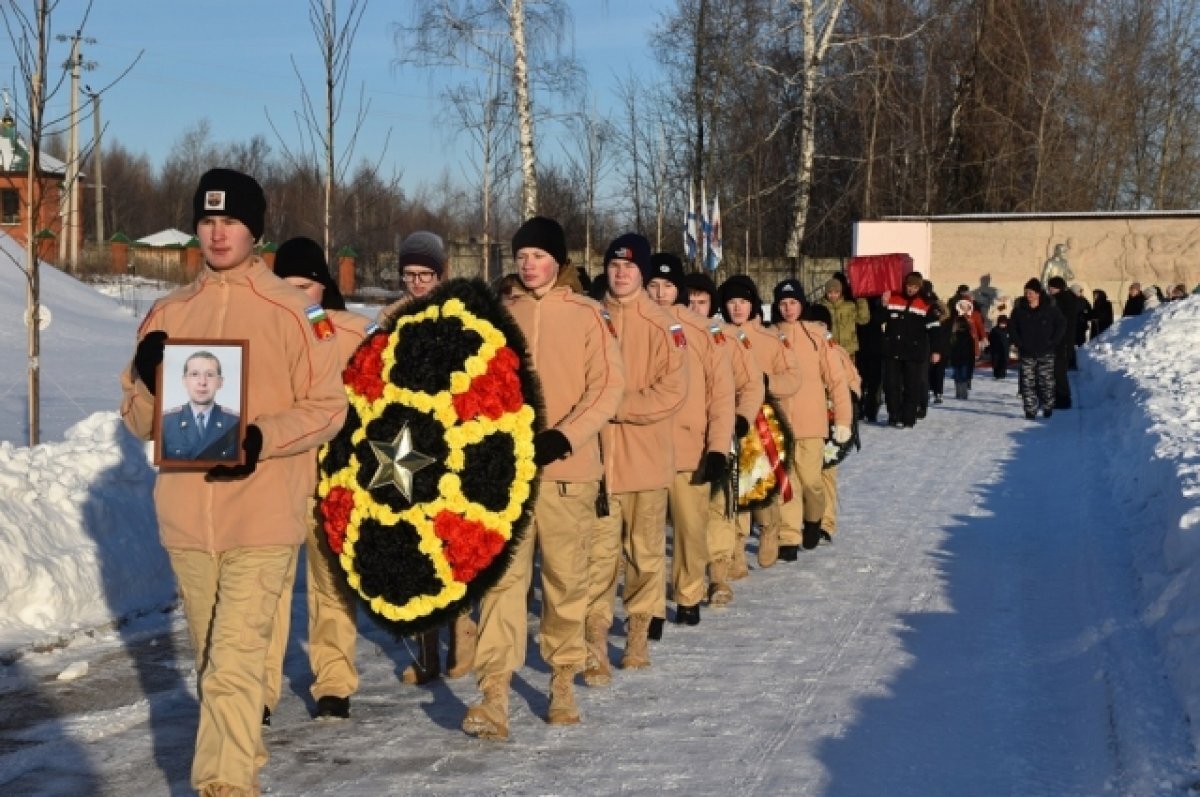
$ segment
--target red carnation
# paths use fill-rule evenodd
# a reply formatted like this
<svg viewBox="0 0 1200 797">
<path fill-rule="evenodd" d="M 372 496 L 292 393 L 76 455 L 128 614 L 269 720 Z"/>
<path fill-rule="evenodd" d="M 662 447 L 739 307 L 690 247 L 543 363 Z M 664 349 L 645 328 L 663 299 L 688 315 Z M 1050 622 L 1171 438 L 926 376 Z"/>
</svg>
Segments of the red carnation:
<svg viewBox="0 0 1200 797">
<path fill-rule="evenodd" d="M 523 402 L 520 382 L 517 371 L 520 359 L 510 347 L 501 347 L 490 361 L 484 373 L 473 379 L 468 390 L 455 396 L 453 400 L 457 416 L 463 422 L 482 416 L 495 420 L 507 413 L 519 410 Z"/>
<path fill-rule="evenodd" d="M 385 384 L 382 373 L 383 367 L 382 353 L 389 343 L 388 335 L 378 334 L 371 338 L 355 352 L 343 373 L 343 383 L 357 393 L 372 401 L 379 399 L 383 394 Z"/>
<path fill-rule="evenodd" d="M 321 502 L 320 509 L 324 521 L 323 526 L 331 549 L 335 554 L 340 555 L 342 551 L 350 516 L 353 509 L 354 499 L 351 491 L 342 487 L 333 487 Z"/>
<path fill-rule="evenodd" d="M 505 541 L 501 535 L 481 523 L 468 520 L 452 512 L 442 510 L 433 520 L 435 534 L 443 541 L 445 554 L 457 582 L 466 583 L 472 581 L 479 572 L 489 566 L 503 549 Z"/>
</svg>

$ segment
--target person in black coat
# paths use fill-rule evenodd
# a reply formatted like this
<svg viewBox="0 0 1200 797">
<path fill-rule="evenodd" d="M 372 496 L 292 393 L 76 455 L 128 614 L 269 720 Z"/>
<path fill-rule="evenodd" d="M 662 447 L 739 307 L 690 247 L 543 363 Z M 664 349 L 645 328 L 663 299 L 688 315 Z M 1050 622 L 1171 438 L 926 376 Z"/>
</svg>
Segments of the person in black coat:
<svg viewBox="0 0 1200 797">
<path fill-rule="evenodd" d="M 1134 282 L 1129 286 L 1128 297 L 1124 305 L 1122 315 L 1123 317 L 1140 315 L 1145 310 L 1146 298 L 1141 289 L 1140 283 Z"/>
<path fill-rule="evenodd" d="M 989 350 L 993 373 L 995 379 L 1002 379 L 1006 377 L 1011 343 L 1008 326 L 1009 320 L 1007 315 L 1000 314 L 988 337 Z"/>
<path fill-rule="evenodd" d="M 1084 346 L 1087 341 L 1093 307 L 1083 294 L 1083 289 L 1078 285 L 1072 286 L 1071 291 L 1077 298 L 1079 307 L 1078 320 L 1075 329 L 1075 341 L 1076 347 Z M 1072 368 L 1076 362 L 1072 358 Z"/>
<path fill-rule="evenodd" d="M 923 278 L 919 272 L 913 272 L 905 276 L 902 293 L 890 293 L 885 298 L 886 317 L 883 333 L 885 368 L 885 394 L 890 426 L 911 428 L 915 425 L 919 412 L 928 393 L 928 366 L 931 360 L 940 360 L 940 355 L 931 352 L 931 338 L 938 328 L 939 320 L 933 303 L 922 294 Z"/>
<path fill-rule="evenodd" d="M 1075 331 L 1079 322 L 1080 308 L 1079 298 L 1069 290 L 1064 278 L 1056 276 L 1048 281 L 1047 286 L 1049 293 L 1062 314 L 1066 323 L 1066 332 L 1056 348 L 1055 357 L 1055 409 L 1069 409 L 1072 405 L 1072 398 L 1068 373 L 1075 355 Z"/>
<path fill-rule="evenodd" d="M 1114 321 L 1114 309 L 1104 290 L 1096 289 L 1093 293 L 1092 311 L 1089 318 L 1090 328 L 1090 339 L 1094 339 L 1106 330 L 1111 327 Z"/>
<path fill-rule="evenodd" d="M 859 349 L 855 356 L 855 363 L 862 380 L 862 411 L 864 419 L 873 423 L 878 420 L 878 412 L 882 402 L 882 392 L 884 380 L 883 327 L 887 315 L 883 301 L 880 297 L 868 297 L 866 301 L 869 309 L 869 322 L 857 326 Z"/>
<path fill-rule="evenodd" d="M 1033 278 L 1026 283 L 1023 298 L 1017 301 L 1009 325 L 1011 338 L 1018 351 L 1020 363 L 1020 393 L 1026 418 L 1035 418 L 1040 404 L 1044 417 L 1051 418 L 1055 400 L 1055 354 L 1067 330 L 1066 321 L 1057 306 L 1043 290 L 1040 280 Z"/>
</svg>

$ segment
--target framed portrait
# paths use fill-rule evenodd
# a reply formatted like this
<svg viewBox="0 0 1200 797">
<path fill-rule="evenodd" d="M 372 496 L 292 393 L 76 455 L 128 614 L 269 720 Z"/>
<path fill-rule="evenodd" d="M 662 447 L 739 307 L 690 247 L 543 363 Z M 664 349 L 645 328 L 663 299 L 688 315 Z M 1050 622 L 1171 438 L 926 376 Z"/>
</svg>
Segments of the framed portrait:
<svg viewBox="0 0 1200 797">
<path fill-rule="evenodd" d="M 168 338 L 165 346 L 163 360 L 158 373 L 155 403 L 154 462 L 160 469 L 193 470 L 205 469 L 218 464 L 232 465 L 241 464 L 243 457 L 242 445 L 247 425 L 244 410 L 246 403 L 248 341 L 242 340 Z"/>
</svg>

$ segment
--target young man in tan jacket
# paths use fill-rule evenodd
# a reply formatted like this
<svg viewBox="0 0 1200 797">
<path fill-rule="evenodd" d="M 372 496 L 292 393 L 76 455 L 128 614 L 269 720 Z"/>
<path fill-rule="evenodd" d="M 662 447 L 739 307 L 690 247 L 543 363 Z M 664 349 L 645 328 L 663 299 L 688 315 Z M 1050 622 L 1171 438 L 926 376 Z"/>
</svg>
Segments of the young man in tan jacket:
<svg viewBox="0 0 1200 797">
<path fill-rule="evenodd" d="M 708 564 L 708 509 L 713 485 L 719 486 L 726 477 L 729 451 L 735 426 L 734 383 L 728 352 L 730 345 L 723 332 L 687 308 L 683 266 L 679 258 L 669 252 L 652 255 L 647 293 L 676 320 L 671 328 L 673 339 L 682 334 L 686 344 L 688 383 L 684 404 L 672 419 L 676 474 L 668 489 L 668 505 L 673 533 L 671 584 L 676 607 L 675 622 L 692 626 L 700 622 L 700 603 L 706 596 L 706 568 Z"/>
<path fill-rule="evenodd" d="M 501 579 L 481 599 L 478 644 L 473 664 L 483 700 L 469 709 L 462 723 L 463 731 L 482 738 L 501 739 L 508 737 L 508 698 L 512 673 L 524 664 L 527 638 L 527 593 L 531 582 L 535 550 L 540 553 L 542 581 L 541 655 L 551 669 L 549 724 L 575 724 L 581 720 L 573 692 L 573 678 L 585 665 L 584 625 L 588 593 L 588 555 L 602 473 L 598 434 L 616 412 L 624 387 L 620 349 L 600 306 L 558 281 L 560 269 L 570 269 L 563 230 L 553 219 L 534 217 L 525 222 L 513 237 L 512 246 L 524 292 L 516 296 L 508 308 L 524 334 L 544 396 L 546 429 L 534 438 L 535 463 L 541 470 L 531 524 L 513 552 L 512 560 Z"/>
<path fill-rule="evenodd" d="M 834 422 L 834 439 L 839 443 L 848 442 L 851 434 L 851 405 L 847 377 L 839 361 L 832 356 L 826 341 L 828 331 L 819 324 L 801 320 L 804 304 L 804 294 L 798 280 L 787 279 L 774 286 L 773 325 L 795 356 L 800 368 L 802 380 L 800 389 L 790 397 L 785 408 L 792 428 L 794 441 L 792 457 L 788 467 L 793 489 L 793 500 L 779 504 L 781 524 L 778 556 L 785 561 L 796 561 L 800 545 L 807 549 L 816 548 L 823 536 L 821 525 L 827 499 L 823 474 L 824 446 L 830 431 L 829 407 L 832 403 Z"/>
<path fill-rule="evenodd" d="M 670 331 L 675 320 L 652 301 L 643 288 L 650 266 L 650 247 L 645 237 L 627 233 L 608 244 L 604 260 L 609 289 L 603 304 L 621 348 L 626 387 L 616 416 L 603 432 L 601 441 L 608 493 L 608 516 L 597 519 L 591 547 L 587 621 L 588 667 L 583 677 L 589 685 L 604 685 L 612 679 L 607 652 L 607 634 L 613 619 L 620 565 L 624 563 L 623 601 L 629 620 L 622 668 L 642 668 L 650 665 L 647 641 L 652 617 L 665 617 L 665 527 L 667 508 L 667 488 L 675 476 L 671 418 L 683 405 L 687 388 L 686 340 Z"/>
<path fill-rule="evenodd" d="M 308 512 L 309 527 L 305 542 L 306 590 L 308 617 L 308 658 L 314 678 L 310 691 L 317 704 L 316 720 L 349 719 L 350 697 L 357 691 L 359 680 L 355 659 L 357 637 L 355 597 L 347 583 L 313 508 Z M 311 308 L 321 308 L 336 328 L 339 360 L 347 364 L 360 344 L 376 327 L 370 318 L 347 310 L 344 298 L 330 274 L 323 250 L 317 242 L 307 237 L 295 237 L 279 245 L 273 265 L 273 273 L 304 293 Z M 293 568 L 285 584 L 275 618 L 264 677 L 263 724 L 270 725 L 270 718 L 281 696 L 284 659 L 288 642 L 295 572 Z"/>
<path fill-rule="evenodd" d="M 777 332 L 763 326 L 761 301 L 755 283 L 746 275 L 735 275 L 724 282 L 718 290 L 722 313 L 739 329 L 739 340 L 745 349 L 751 352 L 763 373 L 765 386 L 769 395 L 778 400 L 786 415 L 788 400 L 800 389 L 802 382 L 799 365 L 794 354 Z M 759 525 L 759 546 L 757 557 L 760 567 L 771 567 L 778 559 L 779 537 L 781 524 L 779 504 L 789 496 L 781 494 L 766 507 L 752 512 L 740 512 L 738 519 L 738 541 L 731 570 L 731 579 L 745 576 L 744 543 L 749 534 L 752 520 Z"/>
<path fill-rule="evenodd" d="M 122 420 L 135 436 L 149 440 L 154 430 L 156 375 L 171 337 L 248 341 L 246 399 L 241 413 L 250 421 L 242 442 L 243 462 L 202 471 L 160 470 L 154 495 L 161 537 L 176 575 L 196 662 L 200 708 L 190 783 L 203 795 L 258 795 L 258 774 L 268 757 L 262 738 L 263 681 L 267 650 L 279 597 L 308 529 L 307 509 L 317 484 L 312 449 L 333 438 L 343 425 L 347 408 L 336 331 L 323 313 L 309 313 L 305 296 L 276 276 L 253 251 L 264 228 L 266 200 L 253 177 L 223 168 L 203 174 L 193 198 L 193 221 L 206 265 L 194 281 L 157 301 L 138 329 L 139 341 L 131 368 L 122 373 Z"/>
<path fill-rule="evenodd" d="M 735 435 L 740 439 L 749 429 L 760 410 L 766 394 L 762 372 L 752 354 L 744 345 L 746 333 L 722 320 L 717 313 L 717 287 L 707 275 L 698 273 L 685 276 L 689 309 L 708 319 L 710 332 L 724 338 L 725 344 L 718 349 L 727 355 L 725 367 L 732 372 L 735 391 Z M 730 484 L 727 489 L 716 491 L 710 498 L 708 515 L 709 586 L 708 591 L 709 606 L 724 607 L 732 601 L 733 593 L 729 580 L 736 549 L 744 570 L 744 549 L 738 545 L 736 498 Z"/>
</svg>

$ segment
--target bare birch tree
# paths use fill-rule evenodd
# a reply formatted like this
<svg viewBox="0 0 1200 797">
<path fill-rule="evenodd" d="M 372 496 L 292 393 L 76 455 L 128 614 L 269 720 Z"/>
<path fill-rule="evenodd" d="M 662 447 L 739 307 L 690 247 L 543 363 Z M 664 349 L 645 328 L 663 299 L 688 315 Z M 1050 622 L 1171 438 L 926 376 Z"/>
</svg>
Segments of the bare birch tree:
<svg viewBox="0 0 1200 797">
<path fill-rule="evenodd" d="M 399 61 L 425 68 L 456 66 L 470 69 L 489 68 L 498 62 L 511 77 L 511 94 L 517 122 L 517 140 L 522 178 L 521 211 L 526 218 L 539 212 L 538 192 L 537 121 L 541 112 L 536 109 L 533 94 L 536 87 L 550 94 L 572 94 L 579 83 L 579 68 L 572 57 L 563 55 L 560 47 L 569 24 L 569 12 L 563 0 L 416 0 L 413 25 L 397 27 L 397 45 L 401 52 Z M 505 43 L 504 47 L 495 47 L 497 40 Z"/>
</svg>

